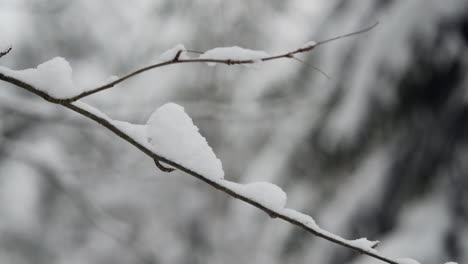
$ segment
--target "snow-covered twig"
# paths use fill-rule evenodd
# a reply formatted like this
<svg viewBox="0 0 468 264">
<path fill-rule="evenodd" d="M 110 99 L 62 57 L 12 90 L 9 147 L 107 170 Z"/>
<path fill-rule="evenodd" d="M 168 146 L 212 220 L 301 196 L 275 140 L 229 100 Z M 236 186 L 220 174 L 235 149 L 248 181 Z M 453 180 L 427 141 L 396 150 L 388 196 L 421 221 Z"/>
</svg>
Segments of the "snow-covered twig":
<svg viewBox="0 0 468 264">
<path fill-rule="evenodd" d="M 378 253 L 374 248 L 378 243 L 365 240 L 347 240 L 326 231 L 318 227 L 310 217 L 293 210 L 285 208 L 273 208 L 262 203 L 248 195 L 248 192 L 232 183 L 221 179 L 219 180 L 200 174 L 185 166 L 157 154 L 149 148 L 119 128 L 103 114 L 92 110 L 90 107 L 78 102 L 60 102 L 63 106 L 96 122 L 108 129 L 137 148 L 151 158 L 184 172 L 192 176 L 233 197 L 243 201 L 267 213 L 270 217 L 282 219 L 294 225 L 298 226 L 315 235 L 339 245 L 349 248 L 358 252 L 391 264 L 401 264 L 397 261 Z M 46 99 L 51 98 L 48 94 L 36 88 L 32 85 L 7 75 L 0 73 L 0 79 L 22 88 Z"/>
<path fill-rule="evenodd" d="M 60 104 L 73 102 L 93 94 L 109 89 L 122 82 L 144 72 L 154 69 L 174 64 L 187 63 L 208 63 L 217 64 L 215 63 L 230 65 L 252 64 L 280 59 L 284 58 L 289 59 L 295 59 L 294 55 L 311 51 L 317 47 L 336 40 L 364 33 L 370 31 L 378 25 L 378 21 L 372 25 L 363 29 L 347 34 L 338 36 L 318 42 L 310 41 L 300 48 L 292 51 L 277 55 L 271 56 L 265 56 L 255 59 L 239 59 L 241 60 L 230 59 L 203 58 L 203 55 L 198 58 L 191 59 L 189 58 L 181 58 L 181 54 L 188 50 L 178 50 L 175 55 L 168 60 L 142 68 L 104 85 L 90 90 L 85 91 L 73 97 L 63 99 L 59 99 L 41 96 L 45 99 L 51 102 Z M 329 76 L 319 70 L 323 74 L 329 78 Z M 310 67 L 316 68 L 308 64 L 306 64 Z"/>
<path fill-rule="evenodd" d="M 108 129 L 137 148 L 153 160 L 158 168 L 167 172 L 177 169 L 186 173 L 235 198 L 243 201 L 263 211 L 273 218 L 279 218 L 303 229 L 319 237 L 390 264 L 397 264 L 408 263 L 401 260 L 387 257 L 374 250 L 379 241 L 370 241 L 364 238 L 355 240 L 348 240 L 320 228 L 310 216 L 285 207 L 286 201 L 286 194 L 278 187 L 270 183 L 264 183 L 240 184 L 222 179 L 224 175 L 220 163 L 203 137 L 198 134 L 198 129 L 184 112 L 182 107 L 173 104 L 156 111 L 150 118 L 146 125 L 134 125 L 124 122 L 111 119 L 97 109 L 76 100 L 111 87 L 125 80 L 145 71 L 170 64 L 196 62 L 221 63 L 229 65 L 236 64 L 250 64 L 282 58 L 288 58 L 295 59 L 294 55 L 300 53 L 309 51 L 320 45 L 342 38 L 362 33 L 370 30 L 378 24 L 355 32 L 319 42 L 308 42 L 302 48 L 283 54 L 275 56 L 264 56 L 264 52 L 247 50 L 236 47 L 215 49 L 205 53 L 197 59 L 187 59 L 184 53 L 185 49 L 180 44 L 160 57 L 164 62 L 143 68 L 99 88 L 84 92 L 74 85 L 71 78 L 71 68 L 64 58 L 56 58 L 40 65 L 35 69 L 16 71 L 0 66 L 0 80 L 13 84 L 39 96 L 52 103 L 59 104 L 94 121 Z M 202 156 L 214 162 L 215 167 L 209 168 L 203 164 L 197 164 L 201 159 L 193 159 L 187 163 L 183 157 L 175 157 L 155 150 L 168 149 L 178 152 L 185 152 L 189 153 L 190 158 Z M 174 147 L 164 137 L 158 139 L 158 136 L 172 135 L 176 131 L 175 138 L 180 139 L 186 136 L 190 142 L 195 144 L 189 144 L 196 155 L 185 149 Z M 239 51 L 236 55 L 237 60 L 233 60 L 225 50 L 234 50 Z M 177 124 L 172 123 L 173 114 L 177 114 Z M 179 134 L 175 128 L 181 128 L 184 133 Z M 141 141 L 142 130 L 146 138 Z M 163 162 L 171 167 L 162 166 Z M 226 57 L 230 59 L 220 59 Z"/>
</svg>

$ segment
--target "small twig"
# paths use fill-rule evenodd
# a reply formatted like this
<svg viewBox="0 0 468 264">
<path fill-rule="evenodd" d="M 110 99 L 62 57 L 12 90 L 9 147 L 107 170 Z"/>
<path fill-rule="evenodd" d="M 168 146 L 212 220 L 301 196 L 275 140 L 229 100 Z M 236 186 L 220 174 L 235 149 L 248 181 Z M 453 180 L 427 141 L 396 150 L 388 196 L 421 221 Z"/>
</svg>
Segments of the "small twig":
<svg viewBox="0 0 468 264">
<path fill-rule="evenodd" d="M 163 166 L 157 159 L 154 159 L 155 164 L 157 167 L 159 169 L 164 172 L 168 172 L 169 173 L 175 170 L 174 168 L 171 168 Z"/>
<path fill-rule="evenodd" d="M 315 47 L 330 42 L 340 39 L 352 36 L 361 34 L 369 31 L 376 27 L 379 23 L 380 22 L 377 22 L 372 25 L 366 28 L 350 33 L 343 35 L 342 35 L 325 40 L 317 42 L 315 46 Z"/>
<path fill-rule="evenodd" d="M 112 82 L 88 91 L 82 93 L 76 96 L 67 99 L 63 99 L 54 103 L 70 103 L 85 97 L 99 92 L 113 87 L 117 84 L 144 72 L 157 68 L 169 65 L 181 63 L 217 63 L 229 65 L 252 64 L 257 62 L 258 60 L 233 60 L 229 59 L 225 60 L 215 59 L 179 59 L 176 54 L 176 58 L 172 60 L 151 65 L 137 70 Z M 293 51 L 278 55 L 263 58 L 259 59 L 262 61 L 267 61 L 285 58 L 294 58 L 294 55 L 297 54 L 311 51 L 315 48 L 329 42 L 348 37 L 368 32 L 378 25 L 378 22 L 371 26 L 348 34 L 342 35 L 321 41 L 318 42 L 312 45 L 300 48 Z M 202 53 L 202 52 L 191 50 L 186 50 L 187 52 L 198 53 Z"/>
<path fill-rule="evenodd" d="M 1 52 L 0 53 L 0 58 L 8 54 L 12 49 L 11 45 L 10 47 L 9 47 L 5 50 Z"/>
<path fill-rule="evenodd" d="M 185 50 L 186 52 L 199 54 L 203 54 L 204 52 L 192 50 Z"/>
<path fill-rule="evenodd" d="M 175 56 L 173 60 L 173 62 L 177 62 L 178 61 L 180 56 L 183 51 L 184 50 L 179 50 Z"/>
<path fill-rule="evenodd" d="M 290 57 L 295 60 L 296 60 L 313 69 L 324 75 L 326 78 L 330 79 L 332 78 L 320 69 L 302 60 L 295 57 Z"/>
</svg>

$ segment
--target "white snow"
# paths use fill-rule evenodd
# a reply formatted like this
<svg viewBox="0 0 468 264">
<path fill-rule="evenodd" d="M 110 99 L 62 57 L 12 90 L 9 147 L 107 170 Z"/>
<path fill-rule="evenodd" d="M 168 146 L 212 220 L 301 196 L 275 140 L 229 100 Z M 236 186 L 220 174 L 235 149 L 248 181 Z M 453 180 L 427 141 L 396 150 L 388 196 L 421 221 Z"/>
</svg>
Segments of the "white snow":
<svg viewBox="0 0 468 264">
<path fill-rule="evenodd" d="M 445 262 L 447 263 L 443 263 L 446 264 L 459 264 L 456 262 Z"/>
<path fill-rule="evenodd" d="M 95 115 L 99 117 L 108 121 L 109 121 L 113 120 L 111 119 L 105 114 L 98 109 L 90 105 L 80 101 L 78 101 L 71 103 L 74 105 Z"/>
<path fill-rule="evenodd" d="M 194 125 L 192 119 L 184 112 L 184 108 L 174 103 L 167 103 L 159 108 L 152 114 L 147 123 L 148 142 L 152 145 L 155 152 L 164 157 L 177 163 L 211 180 L 218 180 L 224 178 L 224 173 L 221 162 L 216 156 L 204 137 L 199 132 L 198 127 Z"/>
<path fill-rule="evenodd" d="M 246 49 L 236 46 L 231 47 L 220 47 L 209 50 L 199 56 L 200 59 L 205 59 L 228 60 L 232 60 L 236 61 L 245 60 L 250 60 L 255 61 L 258 65 L 258 62 L 263 58 L 271 56 L 264 51 Z M 212 66 L 216 65 L 216 63 L 209 62 L 208 65 Z"/>
<path fill-rule="evenodd" d="M 305 43 L 302 47 L 303 48 L 309 48 L 316 45 L 318 43 L 314 41 L 309 41 Z"/>
<path fill-rule="evenodd" d="M 24 82 L 49 95 L 54 98 L 61 99 L 72 97 L 81 93 L 83 91 L 79 87 L 75 86 L 72 80 L 72 70 L 68 62 L 63 57 L 56 57 L 39 65 L 34 69 L 16 70 L 12 70 L 6 67 L 0 66 L 0 72 L 6 75 L 17 79 Z"/>
<path fill-rule="evenodd" d="M 348 244 L 357 247 L 366 251 L 375 251 L 374 247 L 380 242 L 378 241 L 371 241 L 366 238 L 361 238 L 353 240 L 348 240 Z"/>
<path fill-rule="evenodd" d="M 320 229 L 313 218 L 309 215 L 307 215 L 305 214 L 289 208 L 284 208 L 280 213 L 288 217 L 301 223 L 310 228 L 315 230 L 319 230 Z"/>
<path fill-rule="evenodd" d="M 179 54 L 179 59 L 189 59 L 189 58 L 186 53 L 186 49 L 183 44 L 177 44 L 172 48 L 164 52 L 158 57 L 158 61 L 161 62 L 172 61 L 175 57 L 179 51 L 182 51 L 180 55 Z"/>
<path fill-rule="evenodd" d="M 286 205 L 287 197 L 286 193 L 279 187 L 271 183 L 267 182 L 258 182 L 246 184 L 241 184 L 233 182 L 227 181 L 221 181 L 220 184 L 238 194 L 245 197 L 250 199 L 267 208 L 279 213 L 282 208 Z"/>
<path fill-rule="evenodd" d="M 142 144 L 146 145 L 145 142 L 147 142 L 147 126 L 145 125 L 129 123 L 130 122 L 115 120 L 111 120 L 110 123 L 139 143 Z"/>
<path fill-rule="evenodd" d="M 409 258 L 398 258 L 400 259 L 396 259 L 397 262 L 401 264 L 419 264 L 421 263 L 413 259 Z"/>
<path fill-rule="evenodd" d="M 125 121 L 113 120 L 96 108 L 85 103 L 81 102 L 73 102 L 74 105 L 91 113 L 107 121 L 137 142 L 160 156 L 164 157 L 177 163 L 207 178 L 215 181 L 223 179 L 224 175 L 221 162 L 216 156 L 204 137 L 199 133 L 198 128 L 193 123 L 191 118 L 184 112 L 184 108 L 174 103 L 167 103 L 156 110 L 151 116 L 146 124 L 133 124 Z"/>
</svg>

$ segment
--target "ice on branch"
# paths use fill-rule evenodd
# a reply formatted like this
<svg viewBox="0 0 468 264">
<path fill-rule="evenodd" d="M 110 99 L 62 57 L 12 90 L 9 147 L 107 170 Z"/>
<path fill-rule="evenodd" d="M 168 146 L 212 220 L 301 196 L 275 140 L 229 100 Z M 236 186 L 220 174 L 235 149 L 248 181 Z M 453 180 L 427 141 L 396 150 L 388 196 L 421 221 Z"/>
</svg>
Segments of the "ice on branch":
<svg viewBox="0 0 468 264">
<path fill-rule="evenodd" d="M 153 146 L 155 153 L 159 153 L 160 155 L 181 165 L 211 180 L 218 180 L 224 178 L 224 173 L 221 162 L 216 156 L 204 137 L 199 132 L 198 127 L 194 125 L 192 119 L 184 112 L 184 108 L 174 103 L 167 103 L 159 108 L 152 114 L 147 123 L 148 142 Z"/>
<path fill-rule="evenodd" d="M 286 193 L 279 187 L 271 183 L 265 182 L 258 182 L 246 184 L 241 184 L 227 181 L 223 181 L 222 185 L 241 196 L 243 196 L 267 208 L 278 212 L 285 207 L 287 199 Z"/>
<path fill-rule="evenodd" d="M 398 263 L 403 264 L 419 264 L 421 263 L 413 259 L 409 258 L 400 258 L 396 260 Z"/>
<path fill-rule="evenodd" d="M 316 45 L 318 43 L 314 41 L 309 41 L 305 43 L 302 47 L 303 49 L 310 48 Z"/>
<path fill-rule="evenodd" d="M 180 50 L 181 52 L 179 55 L 178 59 L 189 59 L 188 55 L 187 57 L 185 46 L 181 44 L 177 44 L 177 45 L 170 49 L 164 52 L 158 57 L 158 61 L 161 62 L 170 61 L 174 60 L 179 52 Z"/>
<path fill-rule="evenodd" d="M 72 70 L 68 62 L 63 58 L 57 57 L 39 65 L 34 69 L 16 70 L 12 70 L 6 67 L 0 66 L 0 73 L 15 78 L 28 84 L 54 98 L 61 99 L 72 97 L 81 93 L 82 89 L 74 85 L 72 78 Z"/>
<path fill-rule="evenodd" d="M 246 49 L 236 46 L 232 47 L 222 47 L 216 48 L 209 50 L 202 54 L 199 58 L 202 59 L 228 60 L 235 61 L 243 61 L 247 60 L 258 61 L 263 58 L 271 56 L 264 51 L 261 51 Z M 217 64 L 209 62 L 208 65 L 213 66 Z"/>
</svg>

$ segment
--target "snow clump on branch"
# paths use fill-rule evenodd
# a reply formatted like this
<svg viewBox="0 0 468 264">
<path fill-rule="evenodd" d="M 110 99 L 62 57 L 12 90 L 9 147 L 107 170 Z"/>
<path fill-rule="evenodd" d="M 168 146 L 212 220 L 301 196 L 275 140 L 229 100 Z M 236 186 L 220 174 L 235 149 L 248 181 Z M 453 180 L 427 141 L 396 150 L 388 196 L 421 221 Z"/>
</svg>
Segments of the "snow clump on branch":
<svg viewBox="0 0 468 264">
<path fill-rule="evenodd" d="M 278 186 L 268 182 L 258 182 L 246 184 L 241 184 L 227 181 L 223 181 L 222 185 L 239 195 L 248 198 L 265 207 L 274 211 L 278 211 L 284 208 L 287 200 L 287 196 L 285 192 Z"/>
<path fill-rule="evenodd" d="M 20 70 L 12 70 L 6 67 L 0 66 L 0 73 L 10 76 L 35 87 L 36 89 L 45 93 L 54 98 L 61 99 L 69 98 L 80 94 L 83 90 L 75 85 L 72 80 L 72 69 L 69 63 L 63 57 L 56 57 L 39 65 L 35 68 Z"/>
<path fill-rule="evenodd" d="M 252 50 L 243 48 L 236 46 L 231 47 L 220 47 L 209 50 L 199 56 L 199 59 L 225 60 L 236 61 L 247 61 L 245 60 L 259 61 L 263 58 L 269 57 L 270 55 L 264 51 Z M 217 64 L 213 62 L 208 62 L 208 66 L 214 66 Z"/>
<path fill-rule="evenodd" d="M 151 116 L 147 122 L 148 141 L 153 146 L 155 153 L 159 153 L 165 158 L 181 165 L 213 181 L 224 178 L 224 173 L 221 162 L 216 156 L 204 137 L 200 134 L 197 126 L 195 126 L 192 120 L 185 112 L 183 107 L 174 103 L 167 103 L 156 110 Z"/>
</svg>

